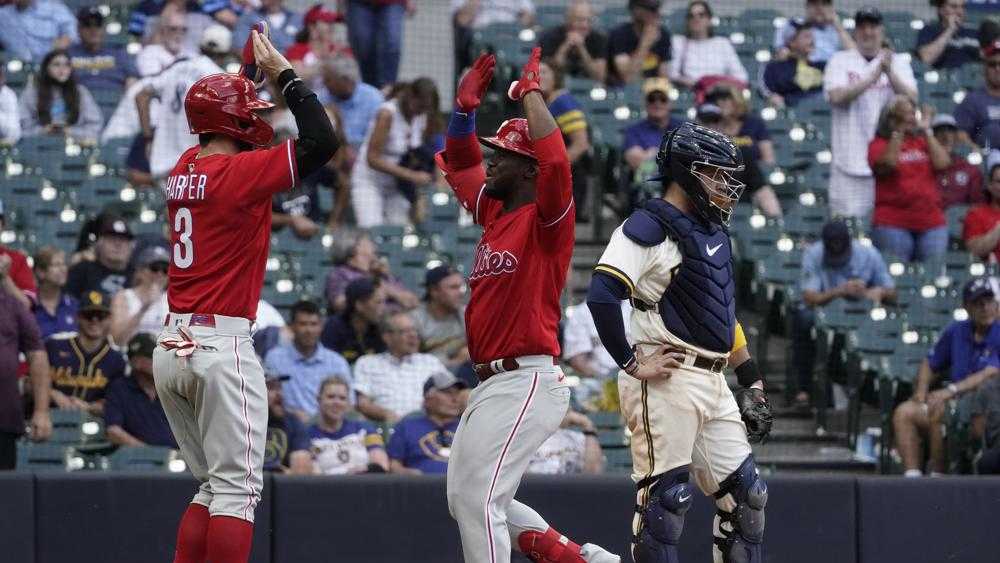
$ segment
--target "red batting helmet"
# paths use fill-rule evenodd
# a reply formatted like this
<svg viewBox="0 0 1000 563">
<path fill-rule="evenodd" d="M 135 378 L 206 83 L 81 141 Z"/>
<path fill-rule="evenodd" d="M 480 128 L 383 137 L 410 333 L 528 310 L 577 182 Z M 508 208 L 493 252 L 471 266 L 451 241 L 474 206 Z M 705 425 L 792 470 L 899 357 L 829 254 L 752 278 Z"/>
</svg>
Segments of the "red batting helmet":
<svg viewBox="0 0 1000 563">
<path fill-rule="evenodd" d="M 255 146 L 265 146 L 273 139 L 273 128 L 254 112 L 273 107 L 274 104 L 258 99 L 253 83 L 245 77 L 237 74 L 221 73 L 205 76 L 193 84 L 186 95 L 184 104 L 191 134 L 210 133 L 220 133 Z"/>
<path fill-rule="evenodd" d="M 495 136 L 491 137 L 481 137 L 480 142 L 492 148 L 510 151 L 537 160 L 529 134 L 529 128 L 526 118 L 515 118 L 504 121 L 500 126 Z"/>
</svg>

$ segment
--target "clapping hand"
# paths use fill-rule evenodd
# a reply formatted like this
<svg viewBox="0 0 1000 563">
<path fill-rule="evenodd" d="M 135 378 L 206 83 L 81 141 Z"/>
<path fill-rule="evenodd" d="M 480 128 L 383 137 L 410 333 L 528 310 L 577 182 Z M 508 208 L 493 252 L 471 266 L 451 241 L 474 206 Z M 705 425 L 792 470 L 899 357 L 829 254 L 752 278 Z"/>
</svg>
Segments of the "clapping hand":
<svg viewBox="0 0 1000 563">
<path fill-rule="evenodd" d="M 456 104 L 459 112 L 468 113 L 478 108 L 493 77 L 496 61 L 495 56 L 491 54 L 482 54 L 476 60 L 460 81 L 457 89 Z"/>
</svg>

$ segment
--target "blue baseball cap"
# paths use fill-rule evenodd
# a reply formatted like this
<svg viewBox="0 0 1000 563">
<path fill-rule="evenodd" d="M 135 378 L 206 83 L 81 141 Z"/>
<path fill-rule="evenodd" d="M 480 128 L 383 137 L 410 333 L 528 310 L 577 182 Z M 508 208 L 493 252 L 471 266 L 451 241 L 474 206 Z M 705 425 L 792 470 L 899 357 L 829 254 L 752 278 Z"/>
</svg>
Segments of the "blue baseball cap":
<svg viewBox="0 0 1000 563">
<path fill-rule="evenodd" d="M 969 303 L 977 300 L 983 297 L 994 297 L 995 293 L 990 279 L 986 277 L 975 278 L 967 282 L 963 289 L 963 301 Z"/>
</svg>

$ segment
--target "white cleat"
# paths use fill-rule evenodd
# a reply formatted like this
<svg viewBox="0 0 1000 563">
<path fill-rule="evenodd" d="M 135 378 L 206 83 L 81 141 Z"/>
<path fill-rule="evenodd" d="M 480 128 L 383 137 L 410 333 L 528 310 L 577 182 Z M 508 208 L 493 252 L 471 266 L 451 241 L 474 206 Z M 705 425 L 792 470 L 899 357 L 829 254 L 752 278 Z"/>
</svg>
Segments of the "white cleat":
<svg viewBox="0 0 1000 563">
<path fill-rule="evenodd" d="M 595 544 L 588 543 L 581 546 L 581 556 L 589 563 L 620 563 L 621 559 L 618 555 L 614 555 L 603 548 Z"/>
</svg>

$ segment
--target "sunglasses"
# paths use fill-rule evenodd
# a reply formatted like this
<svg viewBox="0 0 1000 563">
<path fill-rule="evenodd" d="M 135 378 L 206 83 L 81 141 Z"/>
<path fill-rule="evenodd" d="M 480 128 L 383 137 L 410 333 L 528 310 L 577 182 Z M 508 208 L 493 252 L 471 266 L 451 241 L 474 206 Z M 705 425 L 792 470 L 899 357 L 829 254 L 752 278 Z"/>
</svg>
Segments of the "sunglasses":
<svg viewBox="0 0 1000 563">
<path fill-rule="evenodd" d="M 185 26 L 166 26 L 164 29 L 169 32 L 181 32 L 186 33 L 189 29 Z"/>
<path fill-rule="evenodd" d="M 700 11 L 698 12 L 692 12 L 687 14 L 687 19 L 705 18 L 709 17 L 707 13 L 707 12 Z"/>
<path fill-rule="evenodd" d="M 646 97 L 646 102 L 650 104 L 657 103 L 667 103 L 669 100 L 668 96 L 661 94 L 652 94 Z"/>
<path fill-rule="evenodd" d="M 147 266 L 149 270 L 155 273 L 159 273 L 163 274 L 168 272 L 169 266 L 167 262 L 156 262 Z"/>
<path fill-rule="evenodd" d="M 81 319 L 91 322 L 98 322 L 103 321 L 109 318 L 110 314 L 106 312 L 84 312 L 80 314 Z"/>
<path fill-rule="evenodd" d="M 996 69 L 1000 69 L 1000 61 L 994 61 L 990 62 L 986 62 L 982 63 L 988 68 L 996 70 Z"/>
</svg>

